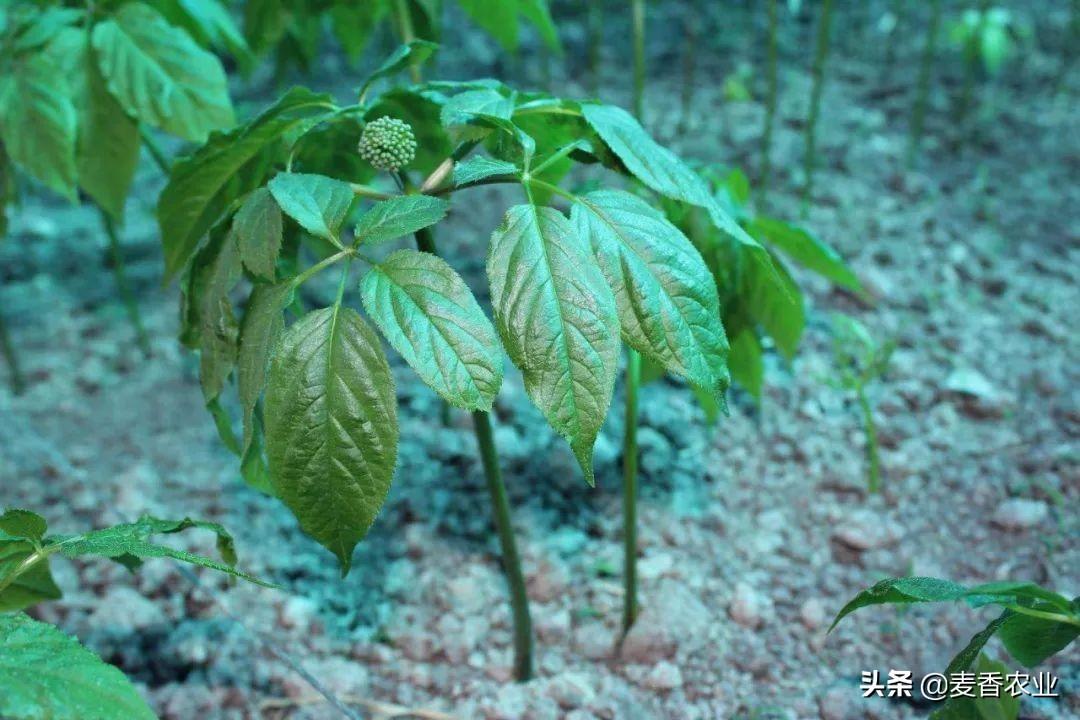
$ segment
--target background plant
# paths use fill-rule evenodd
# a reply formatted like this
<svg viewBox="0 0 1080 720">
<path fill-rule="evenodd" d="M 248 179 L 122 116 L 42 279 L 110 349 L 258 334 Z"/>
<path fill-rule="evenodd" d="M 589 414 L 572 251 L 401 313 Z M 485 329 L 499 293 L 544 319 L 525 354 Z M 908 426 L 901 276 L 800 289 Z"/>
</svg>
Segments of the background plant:
<svg viewBox="0 0 1080 720">
<path fill-rule="evenodd" d="M 874 381 L 884 376 L 896 343 L 890 341 L 879 345 L 862 323 L 849 316 L 837 313 L 832 320 L 834 363 L 838 374 L 829 380 L 834 386 L 854 394 L 862 420 L 865 434 L 868 487 L 869 492 L 874 493 L 880 491 L 880 464 L 877 434 L 868 388 Z"/>
<path fill-rule="evenodd" d="M 976 608 L 994 605 L 1003 608 L 1001 614 L 991 621 L 954 657 L 943 673 L 950 678 L 957 673 L 972 671 L 998 674 L 1003 682 L 1007 667 L 982 654 L 987 642 L 994 637 L 999 638 L 1009 655 L 1025 667 L 1034 667 L 1070 646 L 1080 634 L 1080 597 L 1070 599 L 1032 583 L 1020 582 L 994 582 L 967 588 L 951 581 L 927 577 L 903 577 L 883 580 L 860 593 L 842 608 L 830 628 L 830 633 L 844 617 L 863 607 L 884 604 L 907 605 L 917 603 L 952 602 L 963 601 Z M 936 720 L 977 720 L 990 717 L 1017 718 L 1019 709 L 1019 697 L 1008 697 L 1003 691 L 998 698 L 984 693 L 980 687 L 976 697 L 950 697 L 930 716 Z"/>
<path fill-rule="evenodd" d="M 833 17 L 833 0 L 823 0 L 818 22 L 812 73 L 813 77 L 805 135 L 803 204 L 803 214 L 805 215 L 812 199 L 814 170 L 818 159 L 816 155 L 817 126 L 825 80 L 826 63 L 828 59 L 831 41 Z"/>
<path fill-rule="evenodd" d="M 246 0 L 244 4 L 244 34 L 253 50 L 259 55 L 272 54 L 279 75 L 293 66 L 307 73 L 322 47 L 325 36 L 331 32 L 353 63 L 360 58 L 380 28 L 390 25 L 400 42 L 419 40 L 441 43 L 445 3 L 441 0 L 363 0 Z M 519 48 L 522 22 L 532 26 L 550 52 L 561 55 L 562 50 L 555 24 L 550 13 L 548 0 L 455 0 L 462 12 L 495 40 L 507 53 L 516 53 Z M 418 65 L 413 65 L 413 79 L 419 82 Z"/>
<path fill-rule="evenodd" d="M 226 45 L 240 55 L 246 50 L 224 8 L 211 0 L 205 3 L 123 2 L 74 8 L 22 2 L 0 9 L 0 217 L 0 236 L 6 229 L 5 207 L 18 199 L 17 171 L 75 203 L 83 193 L 100 211 L 110 248 L 112 269 L 140 345 L 146 353 L 150 346 L 126 275 L 117 228 L 123 221 L 125 202 L 131 188 L 144 139 L 150 141 L 148 128 L 156 128 L 185 140 L 203 141 L 210 131 L 231 125 L 234 120 L 224 69 L 216 56 L 206 48 Z M 21 385 L 14 350 L 0 326 L 4 349 L 16 386 Z"/>
<path fill-rule="evenodd" d="M 104 720 L 156 718 L 131 682 L 115 668 L 51 625 L 33 620 L 21 611 L 40 602 L 62 597 L 49 569 L 50 558 L 56 554 L 71 558 L 92 556 L 110 558 L 135 572 L 144 559 L 165 557 L 216 570 L 261 585 L 267 584 L 235 568 L 236 554 L 232 536 L 219 524 L 185 518 L 178 521 L 143 516 L 139 520 L 77 535 L 47 535 L 47 522 L 39 515 L 23 509 L 9 509 L 0 516 L 0 688 L 0 715 L 15 720 Z M 178 533 L 195 527 L 216 533 L 221 562 L 154 542 L 151 536 Z"/>
</svg>

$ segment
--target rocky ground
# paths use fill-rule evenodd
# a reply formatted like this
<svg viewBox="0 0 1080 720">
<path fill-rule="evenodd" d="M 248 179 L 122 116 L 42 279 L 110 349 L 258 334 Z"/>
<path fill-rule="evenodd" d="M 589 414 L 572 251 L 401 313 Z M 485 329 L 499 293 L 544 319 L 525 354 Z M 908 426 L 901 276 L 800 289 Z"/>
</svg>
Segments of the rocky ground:
<svg viewBox="0 0 1080 720">
<path fill-rule="evenodd" d="M 161 181 L 149 163 L 142 169 L 123 239 L 153 344 L 153 358 L 140 357 L 104 264 L 104 241 L 93 214 L 42 196 L 26 200 L 0 253 L 0 302 L 23 359 L 30 386 L 22 397 L 0 390 L 0 504 L 39 509 L 59 533 L 151 514 L 218 519 L 235 533 L 243 568 L 282 585 L 271 591 L 200 573 L 198 586 L 169 561 L 151 561 L 136 576 L 105 562 L 54 563 L 65 598 L 33 611 L 77 636 L 139 681 L 163 719 L 337 717 L 292 665 L 296 662 L 367 717 L 393 717 L 391 704 L 439 711 L 415 717 L 530 719 L 901 718 L 925 716 L 925 709 L 888 700 L 864 701 L 857 687 L 861 670 L 940 671 L 993 612 L 946 606 L 864 609 L 826 637 L 831 617 L 857 591 L 889 575 L 931 575 L 971 583 L 1002 579 L 1035 580 L 1072 597 L 1080 593 L 1080 383 L 1075 312 L 1080 307 L 1078 234 L 1080 123 L 1071 100 L 1049 89 L 1056 58 L 1035 52 L 996 89 L 965 149 L 950 152 L 947 93 L 933 96 L 923 160 L 910 171 L 903 164 L 914 48 L 901 48 L 901 69 L 884 82 L 874 49 L 840 47 L 825 95 L 816 193 L 805 223 L 847 256 L 872 297 L 862 302 L 801 275 L 810 297 L 809 327 L 794 367 L 771 361 L 761 408 L 735 393 L 732 416 L 710 429 L 685 388 L 658 382 L 642 392 L 641 614 L 618 660 L 611 655 L 621 607 L 618 410 L 597 445 L 598 489 L 586 488 L 564 443 L 553 437 L 511 372 L 497 404 L 497 440 L 511 494 L 537 634 L 537 680 L 511 684 L 509 616 L 472 436 L 464 414 L 442 428 L 435 399 L 397 359 L 403 442 L 392 496 L 346 578 L 279 503 L 244 486 L 201 404 L 194 359 L 176 343 L 175 288 L 162 288 L 152 203 Z M 731 64 L 715 60 L 702 66 L 688 130 L 675 131 L 679 74 L 658 69 L 650 87 L 648 124 L 688 155 L 754 168 L 763 109 L 758 102 L 723 103 L 718 80 Z M 821 381 L 832 373 L 828 315 L 837 309 L 858 316 L 876 336 L 899 344 L 888 373 L 873 389 L 882 445 L 883 493 L 866 494 L 862 429 L 851 398 Z M 784 62 L 772 215 L 797 218 L 804 111 L 810 81 L 802 57 Z M 1068 718 L 1080 714 L 1080 660 L 1075 649 L 1045 666 L 1058 676 L 1062 700 L 1025 700 L 1024 718 Z M 478 243 L 497 224 L 498 209 L 453 218 L 444 238 L 459 268 L 481 271 Z M 193 533 L 188 546 L 212 554 L 212 538 Z M 606 51 L 611 74 L 623 61 L 615 42 Z M 477 208 L 499 196 L 476 191 Z"/>
</svg>

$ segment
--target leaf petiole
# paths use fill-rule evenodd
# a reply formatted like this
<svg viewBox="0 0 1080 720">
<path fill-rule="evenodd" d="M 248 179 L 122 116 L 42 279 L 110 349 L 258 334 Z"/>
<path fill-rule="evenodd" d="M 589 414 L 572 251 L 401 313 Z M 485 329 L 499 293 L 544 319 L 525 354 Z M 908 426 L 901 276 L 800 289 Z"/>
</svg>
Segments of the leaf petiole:
<svg viewBox="0 0 1080 720">
<path fill-rule="evenodd" d="M 1005 604 L 1006 608 L 1016 613 L 1051 621 L 1080 627 L 1080 618 L 1074 616 L 1038 610 L 1020 605 L 1014 604 Z"/>
<path fill-rule="evenodd" d="M 580 201 L 578 196 L 555 185 L 538 179 L 529 174 L 524 174 L 521 179 L 521 183 L 528 185 L 532 185 L 547 190 L 572 202 L 576 203 Z"/>
<path fill-rule="evenodd" d="M 561 148 L 539 164 L 530 171 L 532 175 L 538 175 L 553 164 L 564 158 L 575 150 L 583 146 L 583 141 L 578 140 Z"/>
<path fill-rule="evenodd" d="M 336 263 L 342 259 L 356 254 L 355 250 L 351 248 L 346 248 L 322 260 L 309 268 L 292 279 L 291 284 L 294 289 L 298 287 L 322 270 Z"/>
</svg>

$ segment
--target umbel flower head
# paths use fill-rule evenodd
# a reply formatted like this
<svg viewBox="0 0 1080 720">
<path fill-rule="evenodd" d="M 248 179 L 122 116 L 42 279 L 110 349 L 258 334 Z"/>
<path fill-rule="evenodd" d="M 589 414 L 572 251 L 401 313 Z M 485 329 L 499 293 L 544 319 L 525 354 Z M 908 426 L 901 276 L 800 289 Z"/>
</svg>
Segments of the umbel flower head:
<svg viewBox="0 0 1080 720">
<path fill-rule="evenodd" d="M 417 145 L 411 125 L 399 119 L 385 116 L 365 124 L 358 147 L 361 157 L 379 170 L 394 170 L 407 165 L 414 159 Z"/>
</svg>

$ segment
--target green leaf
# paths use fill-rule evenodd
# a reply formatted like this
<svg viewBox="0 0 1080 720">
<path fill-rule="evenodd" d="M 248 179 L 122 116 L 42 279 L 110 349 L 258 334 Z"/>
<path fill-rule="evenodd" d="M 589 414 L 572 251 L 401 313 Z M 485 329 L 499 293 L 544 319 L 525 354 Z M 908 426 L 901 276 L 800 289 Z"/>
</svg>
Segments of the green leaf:
<svg viewBox="0 0 1080 720">
<path fill-rule="evenodd" d="M 475 124 L 482 126 L 478 133 L 475 129 L 461 136 L 476 139 L 484 136 L 491 128 L 506 128 L 513 134 L 511 119 L 514 108 L 513 100 L 494 89 L 483 88 L 464 91 L 451 97 L 443 104 L 440 114 L 440 120 L 446 128 L 460 128 Z"/>
<path fill-rule="evenodd" d="M 867 606 L 883 604 L 902 604 L 961 600 L 967 591 L 964 587 L 951 581 L 928 577 L 906 577 L 886 579 L 861 592 L 841 609 L 830 627 L 830 632 L 840 620 L 856 610 Z"/>
<path fill-rule="evenodd" d="M 337 2 L 330 8 L 331 28 L 349 59 L 354 62 L 358 60 L 366 47 L 373 33 L 390 9 L 389 3 L 376 0 L 368 0 L 364 2 Z"/>
<path fill-rule="evenodd" d="M 246 71 L 254 60 L 243 35 L 233 21 L 230 13 L 218 0 L 155 0 L 154 5 L 169 23 L 181 27 L 202 47 L 227 52 L 233 56 Z"/>
<path fill-rule="evenodd" d="M 461 277 L 442 258 L 413 250 L 399 250 L 371 269 L 362 280 L 361 289 L 364 308 L 386 338 L 425 382 L 451 404 L 467 410 L 490 410 L 502 380 L 502 351 L 495 330 Z"/>
<path fill-rule="evenodd" d="M 2 614 L 0 618 L 0 686 L 5 689 L 0 695 L 0 716 L 10 720 L 155 720 L 155 716 L 130 681 L 116 668 L 107 664 L 72 638 L 50 625 L 33 620 L 21 614 Z"/>
<path fill-rule="evenodd" d="M 241 474 L 245 482 L 251 487 L 273 497 L 274 493 L 269 471 L 264 456 L 264 434 L 260 413 L 254 413 L 252 420 L 252 429 L 250 443 L 241 460 Z"/>
<path fill-rule="evenodd" d="M 1025 667 L 1034 667 L 1071 644 L 1080 634 L 1080 626 L 1073 624 L 1027 615 L 1016 611 L 999 629 L 997 633 L 1009 653 Z M 1044 612 L 1056 612 L 1053 606 L 1045 603 L 1036 603 L 1032 609 Z M 1075 623 L 1078 619 L 1078 613 L 1071 613 Z"/>
<path fill-rule="evenodd" d="M 137 124 L 109 92 L 98 68 L 94 50 L 88 47 L 85 54 L 86 96 L 83 104 L 77 154 L 78 184 L 116 221 L 122 220 L 126 200 L 138 163 L 141 143 Z"/>
<path fill-rule="evenodd" d="M 979 690 L 980 697 L 971 701 L 976 709 L 978 720 L 1017 720 L 1021 702 L 1019 697 L 1015 697 L 1008 693 L 1000 692 L 996 698 L 990 694 L 985 695 Z M 974 668 L 977 677 L 982 677 L 991 673 L 997 675 L 1003 686 L 1007 685 L 1006 676 L 1009 670 L 1003 663 L 992 660 L 984 654 L 980 654 Z"/>
<path fill-rule="evenodd" d="M 38 181 L 72 201 L 76 199 L 76 169 L 75 156 L 76 134 L 76 113 L 65 76 L 46 53 L 35 53 L 15 61 L 14 73 L 0 77 L 0 137 L 11 160 Z"/>
<path fill-rule="evenodd" d="M 220 403 L 220 398 L 216 396 L 206 403 L 206 408 L 213 418 L 219 438 L 229 451 L 238 456 L 242 455 L 242 449 L 233 429 L 232 419 L 228 412 Z"/>
<path fill-rule="evenodd" d="M 144 122 L 191 141 L 203 141 L 210 131 L 230 126 L 235 123 L 224 70 L 216 57 L 198 46 L 185 32 L 169 24 L 157 11 L 138 2 L 123 5 L 112 17 L 95 25 L 91 39 L 98 55 L 100 68 L 110 91 L 129 114 Z"/>
<path fill-rule="evenodd" d="M 559 56 L 563 55 L 563 49 L 560 42 L 556 25 L 551 15 L 548 0 L 519 0 L 519 9 L 521 13 L 536 29 L 542 40 L 547 46 L 549 50 Z"/>
<path fill-rule="evenodd" d="M 392 54 L 367 78 L 359 90 L 358 95 L 363 98 L 372 83 L 377 80 L 403 71 L 412 65 L 421 65 L 434 54 L 438 48 L 438 44 L 424 40 L 414 40 L 396 48 Z"/>
<path fill-rule="evenodd" d="M 250 447 L 254 434 L 253 416 L 256 404 L 264 388 L 268 364 L 274 348 L 284 328 L 283 310 L 288 303 L 292 290 L 292 284 L 286 281 L 275 285 L 256 284 L 251 294 L 240 329 L 238 367 L 238 390 L 243 411 L 244 438 L 242 447 L 245 454 Z"/>
<path fill-rule="evenodd" d="M 513 163 L 480 155 L 476 155 L 456 164 L 453 171 L 453 183 L 458 186 L 476 182 L 491 177 L 501 175 L 515 175 L 521 172 L 519 167 Z"/>
<path fill-rule="evenodd" d="M 208 245 L 199 253 L 194 271 L 193 290 L 199 322 L 200 354 L 200 379 L 205 401 L 210 402 L 220 394 L 236 362 L 237 352 L 238 327 L 228 294 L 241 277 L 241 262 L 234 233 L 218 229 Z"/>
<path fill-rule="evenodd" d="M 11 508 L 0 515 L 0 532 L 4 533 L 13 538 L 24 539 L 40 543 L 43 539 L 47 528 L 47 524 L 44 518 L 36 513 L 27 510 Z"/>
<path fill-rule="evenodd" d="M 979 651 L 984 643 L 985 639 L 974 652 L 979 656 L 966 657 L 963 666 L 954 670 L 956 659 L 950 665 L 946 675 L 971 670 L 980 681 L 979 685 L 974 688 L 974 697 L 962 696 L 950 697 L 930 715 L 931 720 L 1017 720 L 1020 704 L 1020 697 L 1014 697 L 1002 690 L 1009 682 L 1005 679 L 1009 669 L 1002 663 L 991 660 Z M 983 695 L 981 679 L 984 674 L 998 674 L 999 688 L 996 696 Z M 968 655 L 971 646 L 961 654 Z M 971 642 L 975 645 L 979 635 Z"/>
<path fill-rule="evenodd" d="M 377 203 L 361 217 L 355 229 L 356 244 L 373 245 L 408 235 L 437 223 L 445 217 L 449 204 L 442 199 L 426 195 L 407 195 L 393 198 Z"/>
<path fill-rule="evenodd" d="M 234 217 L 233 227 L 242 261 L 245 267 L 256 276 L 272 282 L 275 278 L 275 265 L 282 242 L 283 226 L 281 211 L 269 190 L 265 188 L 259 188 L 250 193 Z"/>
<path fill-rule="evenodd" d="M 732 337 L 728 359 L 728 365 L 733 380 L 755 397 L 759 402 L 762 396 L 764 375 L 763 352 L 757 336 L 752 328 L 746 327 Z"/>
<path fill-rule="evenodd" d="M 80 536 L 58 537 L 54 539 L 62 554 L 71 558 L 89 555 L 122 560 L 134 560 L 133 564 L 148 558 L 168 558 L 219 571 L 264 586 L 272 585 L 234 568 L 236 557 L 232 536 L 220 524 L 187 518 L 180 520 L 169 520 L 143 516 L 139 520 L 89 532 Z M 154 534 L 171 534 L 183 531 L 191 528 L 209 529 L 217 535 L 217 546 L 223 562 L 152 542 L 148 539 Z"/>
<path fill-rule="evenodd" d="M 632 175 L 660 194 L 704 208 L 716 226 L 742 243 L 762 251 L 755 258 L 767 266 L 768 259 L 759 245 L 712 196 L 703 180 L 674 153 L 656 142 L 641 126 L 631 114 L 615 106 L 595 104 L 582 104 L 581 109 L 586 120 Z"/>
<path fill-rule="evenodd" d="M 1000 581 L 977 585 L 969 589 L 967 600 L 973 606 L 978 606 L 990 603 L 1005 604 L 1019 604 L 1030 605 L 1031 601 L 1048 603 L 1065 612 L 1071 612 L 1071 604 L 1068 599 L 1061 595 L 1045 589 L 1033 583 L 1024 582 Z"/>
<path fill-rule="evenodd" d="M 280 173 L 271 180 L 268 187 L 283 212 L 292 218 L 309 232 L 337 244 L 341 227 L 355 198 L 350 183 L 319 175 L 292 173 Z"/>
<path fill-rule="evenodd" d="M 518 44 L 518 0 L 459 0 L 459 4 L 466 14 L 478 25 L 499 42 L 505 50 L 512 53 L 516 51 Z"/>
<path fill-rule="evenodd" d="M 800 264 L 840 286 L 856 292 L 861 291 L 861 286 L 857 278 L 837 252 L 808 231 L 774 219 L 758 217 L 750 224 L 749 233 L 760 241 L 780 250 Z"/>
<path fill-rule="evenodd" d="M 264 410 L 269 467 L 274 490 L 299 520 L 302 529 L 338 556 L 343 573 L 348 573 L 355 544 L 366 535 L 388 493 L 397 454 L 398 432 L 394 386 L 388 363 L 377 336 L 354 310 L 337 305 L 307 314 L 284 333 L 270 366 Z"/>
<path fill-rule="evenodd" d="M 616 299 L 623 340 L 634 349 L 662 365 L 667 371 L 684 377 L 692 384 L 722 399 L 729 382 L 726 360 L 728 345 L 720 319 L 719 301 L 712 275 L 699 254 L 687 238 L 658 211 L 637 197 L 626 192 L 602 190 L 579 197 L 572 209 L 571 217 L 579 235 L 591 243 L 593 253 Z"/>
<path fill-rule="evenodd" d="M 201 238 L 218 220 L 234 200 L 262 184 L 266 171 L 259 155 L 271 148 L 286 133 L 327 113 L 332 106 L 330 96 L 314 94 L 302 87 L 290 91 L 271 107 L 250 122 L 227 133 L 212 135 L 206 143 L 192 154 L 174 163 L 168 183 L 160 196 L 157 211 L 165 254 L 165 281 L 169 280 L 183 268 L 194 252 Z"/>
<path fill-rule="evenodd" d="M 805 312 L 801 291 L 781 263 L 769 260 L 766 250 L 764 260 L 758 257 L 755 250 L 740 245 L 741 268 L 740 281 L 740 304 L 748 314 L 775 342 L 779 350 L 789 361 L 794 358 L 805 324 Z"/>
<path fill-rule="evenodd" d="M 554 429 L 569 441 L 589 483 L 593 484 L 592 449 L 610 404 L 617 370 L 619 347 L 619 320 L 615 299 L 589 249 L 588 244 L 561 213 L 552 208 L 521 205 L 509 209 L 502 224 L 493 234 L 487 260 L 487 271 L 497 326 L 511 360 L 522 370 L 526 391 Z"/>
<path fill-rule="evenodd" d="M 37 550 L 35 543 L 40 544 L 39 528 L 44 534 L 44 520 L 32 513 L 20 510 L 13 510 L 5 513 L 2 531 L 0 535 L 0 585 L 10 582 L 0 592 L 0 613 L 19 610 L 46 600 L 58 599 L 63 595 L 51 575 L 47 557 L 38 556 L 39 560 L 28 568 L 24 564 Z M 37 536 L 36 540 L 27 539 L 19 535 Z M 17 570 L 20 574 L 12 580 L 8 580 Z"/>
</svg>

